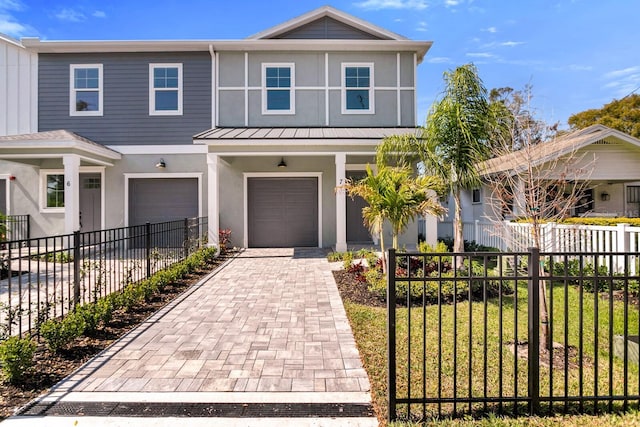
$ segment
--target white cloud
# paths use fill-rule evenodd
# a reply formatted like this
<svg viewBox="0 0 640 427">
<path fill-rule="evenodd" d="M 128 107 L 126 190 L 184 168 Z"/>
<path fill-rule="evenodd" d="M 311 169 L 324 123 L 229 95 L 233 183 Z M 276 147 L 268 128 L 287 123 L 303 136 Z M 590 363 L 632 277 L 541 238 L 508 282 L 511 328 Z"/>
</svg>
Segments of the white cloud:
<svg viewBox="0 0 640 427">
<path fill-rule="evenodd" d="M 59 12 L 55 14 L 57 18 L 64 21 L 77 22 L 81 22 L 85 20 L 86 16 L 81 12 L 74 10 L 75 9 L 64 8 Z"/>
<path fill-rule="evenodd" d="M 0 33 L 6 34 L 18 38 L 26 34 L 28 29 L 27 26 L 15 21 L 15 20 L 11 15 L 0 14 Z"/>
<path fill-rule="evenodd" d="M 93 18 L 94 17 L 101 18 L 106 18 L 106 14 L 105 12 L 100 10 L 97 10 L 92 13 Z"/>
<path fill-rule="evenodd" d="M 465 54 L 466 56 L 474 58 L 495 58 L 495 55 L 487 52 L 470 52 Z"/>
<path fill-rule="evenodd" d="M 19 11 L 23 10 L 23 3 L 17 0 L 0 0 L 0 10 L 5 11 Z"/>
<path fill-rule="evenodd" d="M 462 2 L 459 0 L 445 0 L 445 6 L 448 7 L 453 7 L 457 6 Z"/>
<path fill-rule="evenodd" d="M 607 79 L 611 79 L 625 77 L 639 73 L 640 73 L 640 66 L 631 66 L 633 67 L 628 67 L 623 69 L 611 71 L 605 74 L 604 73 L 604 78 Z"/>
<path fill-rule="evenodd" d="M 35 32 L 31 27 L 18 21 L 18 19 L 11 13 L 21 11 L 25 8 L 23 4 L 20 0 L 0 0 L 0 33 L 8 35 L 12 37 L 19 38 L 30 33 L 32 36 Z"/>
<path fill-rule="evenodd" d="M 501 41 L 500 46 L 510 47 L 513 47 L 524 44 L 526 42 L 509 41 L 505 41 L 507 42 L 502 42 Z"/>
<path fill-rule="evenodd" d="M 497 33 L 498 31 L 496 27 L 492 26 L 484 29 L 481 29 L 481 31 L 486 32 L 493 33 Z"/>
<path fill-rule="evenodd" d="M 428 57 L 426 60 L 426 62 L 436 64 L 445 64 L 452 63 L 452 62 L 451 58 L 447 57 Z"/>
<path fill-rule="evenodd" d="M 365 9 L 377 10 L 386 9 L 403 9 L 422 10 L 426 9 L 428 5 L 426 0 L 367 0 L 363 1 L 354 3 L 355 6 Z"/>
<path fill-rule="evenodd" d="M 625 68 L 611 71 L 604 74 L 604 79 L 610 81 L 604 84 L 602 88 L 613 90 L 615 96 L 620 98 L 626 96 L 631 93 L 638 90 L 640 86 L 640 66 L 632 66 Z"/>
<path fill-rule="evenodd" d="M 419 22 L 418 26 L 415 31 L 424 32 L 428 31 L 428 27 L 426 22 L 422 21 L 423 22 Z"/>
</svg>

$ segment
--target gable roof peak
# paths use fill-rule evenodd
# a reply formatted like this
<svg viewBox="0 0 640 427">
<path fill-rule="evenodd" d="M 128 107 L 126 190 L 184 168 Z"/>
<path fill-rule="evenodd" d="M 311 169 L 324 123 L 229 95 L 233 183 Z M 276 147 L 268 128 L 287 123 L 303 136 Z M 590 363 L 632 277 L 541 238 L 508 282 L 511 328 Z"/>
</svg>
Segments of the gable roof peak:
<svg viewBox="0 0 640 427">
<path fill-rule="evenodd" d="M 248 40 L 271 39 L 291 31 L 304 25 L 322 18 L 328 17 L 350 26 L 381 39 L 394 40 L 408 40 L 408 38 L 380 27 L 337 9 L 329 5 L 325 5 L 280 24 L 253 35 L 247 38 Z"/>
</svg>

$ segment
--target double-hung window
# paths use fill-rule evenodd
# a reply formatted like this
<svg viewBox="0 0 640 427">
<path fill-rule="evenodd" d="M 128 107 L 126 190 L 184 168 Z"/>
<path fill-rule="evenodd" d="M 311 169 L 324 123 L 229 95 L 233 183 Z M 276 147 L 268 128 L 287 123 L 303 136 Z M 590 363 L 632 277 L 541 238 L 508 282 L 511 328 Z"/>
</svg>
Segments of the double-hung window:
<svg viewBox="0 0 640 427">
<path fill-rule="evenodd" d="M 294 63 L 282 63 L 278 64 L 272 63 L 264 63 L 262 66 L 262 110 L 263 114 L 295 114 L 294 95 L 295 80 L 294 77 Z"/>
<path fill-rule="evenodd" d="M 369 63 L 342 63 L 342 75 L 343 79 L 342 90 L 342 114 L 353 114 L 374 113 L 374 98 L 373 85 L 374 79 L 373 64 Z"/>
<path fill-rule="evenodd" d="M 53 170 L 45 171 L 41 170 L 42 195 L 41 202 L 41 209 L 44 211 L 55 212 L 62 211 L 65 205 L 64 194 L 64 173 L 61 171 Z"/>
<path fill-rule="evenodd" d="M 72 64 L 70 67 L 70 116 L 103 116 L 103 71 L 102 64 Z"/>
<path fill-rule="evenodd" d="M 182 108 L 183 104 L 182 99 L 182 64 L 150 64 L 149 73 L 149 115 L 182 115 Z"/>
</svg>

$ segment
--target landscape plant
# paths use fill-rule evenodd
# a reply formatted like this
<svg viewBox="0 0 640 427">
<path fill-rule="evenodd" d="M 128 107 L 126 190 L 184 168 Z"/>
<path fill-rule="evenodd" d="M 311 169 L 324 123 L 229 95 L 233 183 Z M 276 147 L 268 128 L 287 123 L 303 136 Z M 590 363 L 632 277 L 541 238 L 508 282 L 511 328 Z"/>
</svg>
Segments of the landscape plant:
<svg viewBox="0 0 640 427">
<path fill-rule="evenodd" d="M 11 336 L 0 343 L 0 368 L 6 381 L 13 384 L 18 383 L 23 379 L 26 372 L 33 364 L 33 359 L 36 348 L 36 344 L 31 338 L 23 338 L 16 336 Z"/>
</svg>

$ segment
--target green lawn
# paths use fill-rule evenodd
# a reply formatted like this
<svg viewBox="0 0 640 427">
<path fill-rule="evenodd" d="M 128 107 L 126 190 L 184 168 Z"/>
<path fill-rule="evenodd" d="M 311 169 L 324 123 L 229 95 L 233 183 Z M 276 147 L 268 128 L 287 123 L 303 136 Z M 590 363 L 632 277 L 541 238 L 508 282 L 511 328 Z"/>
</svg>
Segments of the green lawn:
<svg viewBox="0 0 640 427">
<path fill-rule="evenodd" d="M 503 395 L 514 395 L 527 396 L 527 360 L 516 359 L 505 343 L 515 340 L 527 341 L 526 285 L 520 283 L 515 294 L 503 297 L 501 311 L 498 298 L 489 300 L 485 306 L 482 302 L 458 303 L 455 310 L 452 305 L 443 306 L 440 314 L 436 306 L 428 306 L 424 318 L 427 327 L 423 329 L 423 311 L 419 309 L 399 309 L 397 315 L 398 392 L 401 397 L 407 395 L 408 324 L 409 312 L 411 321 L 411 395 L 416 398 L 425 387 L 428 396 L 453 396 L 455 370 L 457 396 L 485 396 L 497 396 L 501 387 Z M 567 370 L 541 367 L 540 389 L 543 396 L 578 395 L 593 395 L 596 385 L 599 394 L 609 393 L 609 377 L 613 378 L 611 391 L 618 396 L 623 393 L 624 373 L 622 360 L 614 358 L 610 366 L 609 351 L 609 329 L 611 325 L 614 334 L 622 334 L 624 330 L 624 308 L 621 301 L 613 302 L 586 292 L 581 293 L 575 286 L 554 285 L 550 303 L 553 309 L 553 341 L 563 345 L 578 346 L 582 339 L 583 355 L 573 351 L 569 358 L 571 365 Z M 382 418 L 387 417 L 386 340 L 386 310 L 344 302 L 357 343 L 372 384 L 372 394 L 374 403 Z M 634 413 L 617 418 L 609 415 L 599 417 L 577 416 L 560 419 L 566 425 L 630 425 L 640 425 L 640 418 Z M 555 425 L 559 418 L 530 418 L 501 420 L 491 418 L 481 421 L 442 421 L 436 425 L 523 425 L 535 420 L 534 425 Z M 640 374 L 636 365 L 628 364 L 628 394 L 637 394 Z M 629 334 L 638 333 L 638 307 L 629 306 L 628 321 Z M 442 368 L 438 369 L 438 326 L 442 328 Z M 422 358 L 423 350 L 426 354 L 425 382 L 422 381 L 423 373 Z M 437 406 L 427 408 L 427 415 L 436 415 Z M 453 409 L 451 405 L 443 405 L 442 410 L 445 415 Z M 469 410 L 468 404 L 458 404 L 457 410 Z M 483 410 L 482 404 L 474 404 L 472 410 Z M 415 405 L 412 411 L 414 416 L 422 410 Z M 500 378 L 499 357 L 504 361 Z M 399 408 L 399 414 L 406 415 L 406 408 Z M 502 344 L 499 338 L 499 331 L 502 322 Z M 516 324 L 514 303 L 518 308 Z M 471 350 L 469 353 L 469 334 L 471 334 Z M 631 402 L 632 409 L 637 407 L 637 402 Z M 608 321 L 611 313 L 614 322 Z M 567 308 L 566 325 L 564 312 Z M 597 365 L 597 385 L 595 378 Z"/>
</svg>

